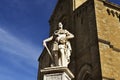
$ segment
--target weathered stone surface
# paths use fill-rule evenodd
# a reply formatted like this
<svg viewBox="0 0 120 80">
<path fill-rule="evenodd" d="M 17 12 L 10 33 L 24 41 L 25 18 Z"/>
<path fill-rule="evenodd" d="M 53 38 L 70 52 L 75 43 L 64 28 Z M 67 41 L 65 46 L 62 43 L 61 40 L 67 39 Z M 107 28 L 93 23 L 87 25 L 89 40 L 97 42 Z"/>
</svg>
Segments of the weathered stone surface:
<svg viewBox="0 0 120 80">
<path fill-rule="evenodd" d="M 75 45 L 75 52 L 74 52 L 76 57 L 75 62 L 76 60 L 76 77 L 77 79 L 75 80 L 80 80 L 78 79 L 84 80 L 91 79 L 92 76 L 92 80 L 101 80 L 101 76 L 100 63 L 98 44 L 97 31 L 95 15 L 94 6 L 94 2 L 89 0 L 89 1 L 86 2 L 74 11 L 74 20 L 75 24 L 74 22 L 75 30 L 75 40 L 74 40 L 76 44 Z M 89 77 L 87 78 L 86 76 L 88 75 Z"/>
<path fill-rule="evenodd" d="M 99 42 L 99 46 L 100 56 L 102 71 L 102 75 L 105 79 L 106 78 L 117 80 L 120 80 L 120 19 L 117 14 L 120 14 L 120 7 L 119 7 L 114 4 L 109 3 L 96 0 L 95 1 L 95 7 L 96 15 L 97 27 Z"/>
</svg>

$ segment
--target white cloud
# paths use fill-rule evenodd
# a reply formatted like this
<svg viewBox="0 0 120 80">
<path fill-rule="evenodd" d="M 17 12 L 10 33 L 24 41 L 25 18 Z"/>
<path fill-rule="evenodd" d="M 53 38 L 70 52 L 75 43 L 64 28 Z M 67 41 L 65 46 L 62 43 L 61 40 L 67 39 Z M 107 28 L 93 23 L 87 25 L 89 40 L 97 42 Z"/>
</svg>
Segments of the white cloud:
<svg viewBox="0 0 120 80">
<path fill-rule="evenodd" d="M 9 34 L 9 33 L 2 29 L 0 29 L 0 48 L 4 50 L 9 52 L 10 54 L 14 54 L 19 56 L 28 58 L 36 60 L 36 57 L 38 57 L 38 55 L 40 52 L 40 48 L 36 47 L 33 45 L 27 42 L 25 42 L 21 40 L 18 39 L 12 35 Z"/>
<path fill-rule="evenodd" d="M 36 46 L 31 44 L 31 43 L 26 42 L 27 40 L 26 41 L 22 40 L 19 39 L 15 37 L 8 32 L 0 28 L 0 54 L 5 55 L 2 57 L 7 56 L 5 57 L 6 59 L 4 60 L 8 61 L 7 63 L 6 61 L 4 67 L 1 63 L 0 66 L 0 72 L 2 69 L 2 73 L 1 71 L 0 76 L 1 76 L 7 80 L 4 76 L 9 77 L 12 79 L 12 77 L 15 77 L 13 76 L 10 77 L 10 76 L 6 74 L 16 74 L 17 72 L 15 71 L 14 70 L 14 66 L 16 69 L 20 68 L 18 69 L 22 70 L 31 75 L 37 75 L 37 73 L 35 73 L 32 71 L 37 70 L 38 66 L 37 68 L 38 63 L 37 62 L 38 56 L 39 56 L 41 51 L 40 47 L 36 47 Z M 35 78 L 38 76 L 34 76 Z M 17 76 L 18 74 L 21 75 L 21 74 L 18 73 Z M 22 77 L 20 78 L 23 80 Z M 9 63 L 11 64 L 9 65 L 8 63 Z M 31 70 L 28 69 L 30 68 Z M 34 71 L 36 72 L 38 71 Z M 4 61 L 3 62 L 4 64 Z"/>
</svg>

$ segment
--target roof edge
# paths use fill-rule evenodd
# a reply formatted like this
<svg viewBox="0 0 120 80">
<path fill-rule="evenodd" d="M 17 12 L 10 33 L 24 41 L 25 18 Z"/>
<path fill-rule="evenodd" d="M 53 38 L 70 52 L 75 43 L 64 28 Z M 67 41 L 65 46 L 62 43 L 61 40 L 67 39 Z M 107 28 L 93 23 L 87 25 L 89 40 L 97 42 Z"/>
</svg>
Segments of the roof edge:
<svg viewBox="0 0 120 80">
<path fill-rule="evenodd" d="M 102 1 L 103 2 L 105 6 L 112 8 L 113 8 L 120 11 L 120 5 L 109 1 L 110 0 L 99 0 L 97 1 Z"/>
</svg>

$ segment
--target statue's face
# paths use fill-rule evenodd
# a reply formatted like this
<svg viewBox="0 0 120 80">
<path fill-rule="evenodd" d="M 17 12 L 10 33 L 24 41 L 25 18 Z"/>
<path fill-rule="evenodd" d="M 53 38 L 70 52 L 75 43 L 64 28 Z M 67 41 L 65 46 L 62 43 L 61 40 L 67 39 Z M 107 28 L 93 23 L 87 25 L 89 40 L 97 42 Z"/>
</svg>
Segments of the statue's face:
<svg viewBox="0 0 120 80">
<path fill-rule="evenodd" d="M 62 23 L 60 21 L 58 25 L 59 29 L 62 29 L 63 27 Z"/>
</svg>

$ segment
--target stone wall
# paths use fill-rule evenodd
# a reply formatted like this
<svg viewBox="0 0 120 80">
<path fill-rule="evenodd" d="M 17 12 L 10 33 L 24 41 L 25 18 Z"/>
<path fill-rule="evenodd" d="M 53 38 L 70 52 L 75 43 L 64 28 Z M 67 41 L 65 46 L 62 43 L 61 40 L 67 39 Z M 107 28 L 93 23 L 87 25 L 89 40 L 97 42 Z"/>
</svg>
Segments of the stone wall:
<svg viewBox="0 0 120 80">
<path fill-rule="evenodd" d="M 115 4 L 104 1 L 95 0 L 95 7 L 96 15 L 97 27 L 99 42 L 99 47 L 101 63 L 102 71 L 102 75 L 104 79 L 105 80 L 120 80 L 120 6 L 116 5 Z"/>
<path fill-rule="evenodd" d="M 97 30 L 96 23 L 95 15 L 94 2 L 93 0 L 90 0 L 86 2 L 80 6 L 75 10 L 73 16 L 74 14 L 74 22 L 75 32 L 74 30 L 75 34 L 75 50 L 74 55 L 75 53 L 75 57 L 76 61 L 75 59 L 76 64 L 75 69 L 76 67 L 76 80 L 101 80 L 101 73 L 100 60 L 98 44 Z"/>
</svg>

